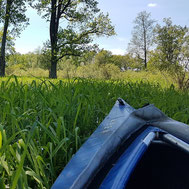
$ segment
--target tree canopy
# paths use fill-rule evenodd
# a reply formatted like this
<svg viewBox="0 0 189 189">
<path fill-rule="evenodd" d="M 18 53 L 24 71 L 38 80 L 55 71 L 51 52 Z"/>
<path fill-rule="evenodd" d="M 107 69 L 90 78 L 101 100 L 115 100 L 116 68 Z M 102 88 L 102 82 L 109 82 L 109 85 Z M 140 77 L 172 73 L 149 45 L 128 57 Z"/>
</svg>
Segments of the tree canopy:
<svg viewBox="0 0 189 189">
<path fill-rule="evenodd" d="M 5 58 L 6 46 L 8 29 L 10 28 L 10 35 L 16 36 L 20 34 L 20 33 L 28 23 L 28 20 L 25 14 L 26 10 L 26 0 L 1 0 L 0 3 L 0 23 L 3 23 L 3 29 L 1 41 L 1 45 L 0 62 L 0 76 L 5 76 Z M 12 26 L 11 28 L 9 27 Z"/>
<path fill-rule="evenodd" d="M 188 85 L 189 88 L 189 81 L 187 77 L 186 78 L 186 74 L 188 74 L 189 68 L 189 31 L 187 27 L 183 27 L 179 25 L 173 25 L 173 24 L 170 18 L 164 20 L 165 25 L 163 26 L 157 25 L 155 32 L 156 32 L 156 38 L 155 43 L 156 41 L 157 46 L 153 54 L 153 59 L 155 66 L 159 68 L 160 70 L 164 70 L 166 71 L 177 80 L 178 84 L 180 88 L 187 87 L 183 85 Z"/>
<path fill-rule="evenodd" d="M 92 49 L 96 49 L 96 45 L 92 45 L 93 37 L 96 36 L 104 36 L 102 35 L 110 36 L 115 34 L 114 28 L 111 24 L 108 14 L 104 15 L 98 7 L 98 2 L 95 0 L 44 0 L 40 0 L 34 6 L 42 16 L 45 19 L 50 22 L 50 41 L 46 42 L 46 47 L 50 49 L 51 53 L 51 57 L 50 78 L 56 78 L 57 76 L 56 72 L 57 68 L 57 64 L 60 59 L 66 56 L 79 56 L 83 53 Z"/>
</svg>

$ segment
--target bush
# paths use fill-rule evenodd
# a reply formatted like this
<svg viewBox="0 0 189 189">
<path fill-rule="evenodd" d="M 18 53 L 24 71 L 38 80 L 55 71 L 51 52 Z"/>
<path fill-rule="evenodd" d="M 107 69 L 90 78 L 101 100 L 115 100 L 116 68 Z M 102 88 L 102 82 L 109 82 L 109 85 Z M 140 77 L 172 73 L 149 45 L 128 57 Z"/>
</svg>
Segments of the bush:
<svg viewBox="0 0 189 189">
<path fill-rule="evenodd" d="M 78 67 L 76 72 L 76 76 L 78 77 L 89 78 L 108 79 L 120 79 L 122 78 L 122 74 L 118 66 L 117 66 L 113 64 L 109 64 L 101 65 L 100 66 L 95 64 L 89 64 L 91 65 L 82 66 Z"/>
</svg>

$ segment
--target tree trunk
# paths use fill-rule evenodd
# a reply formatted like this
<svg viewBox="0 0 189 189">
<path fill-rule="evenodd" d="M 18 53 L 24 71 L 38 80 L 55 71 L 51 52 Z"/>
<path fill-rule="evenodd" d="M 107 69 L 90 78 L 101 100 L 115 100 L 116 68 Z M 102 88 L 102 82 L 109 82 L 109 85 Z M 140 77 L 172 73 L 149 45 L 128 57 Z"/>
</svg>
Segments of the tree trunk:
<svg viewBox="0 0 189 189">
<path fill-rule="evenodd" d="M 146 30 L 144 26 L 144 65 L 146 70 L 147 68 L 147 48 L 146 35 Z"/>
<path fill-rule="evenodd" d="M 144 55 L 144 64 L 146 70 L 147 68 L 147 50 L 145 48 Z"/>
<path fill-rule="evenodd" d="M 0 63 L 0 77 L 4 77 L 5 75 L 5 53 L 6 41 L 8 28 L 10 15 L 10 9 L 12 2 L 13 1 L 7 1 L 6 9 L 6 13 L 4 25 L 2 40 L 1 45 Z"/>
<path fill-rule="evenodd" d="M 57 78 L 57 58 L 52 52 L 51 55 L 51 65 L 49 73 L 49 78 L 57 79 L 55 78 Z"/>
<path fill-rule="evenodd" d="M 57 63 L 58 61 L 57 56 L 58 52 L 57 43 L 58 38 L 57 37 L 58 33 L 59 21 L 60 17 L 59 16 L 59 9 L 57 9 L 57 0 L 51 0 L 51 11 L 50 28 L 50 34 L 51 50 L 51 65 L 49 73 L 49 78 L 57 78 Z"/>
</svg>

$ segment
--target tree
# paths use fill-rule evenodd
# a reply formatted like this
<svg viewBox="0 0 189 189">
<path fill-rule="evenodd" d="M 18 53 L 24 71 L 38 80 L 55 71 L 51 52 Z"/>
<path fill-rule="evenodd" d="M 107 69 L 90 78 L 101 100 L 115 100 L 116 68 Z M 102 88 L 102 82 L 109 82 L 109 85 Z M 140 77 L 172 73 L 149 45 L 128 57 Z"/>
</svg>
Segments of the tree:
<svg viewBox="0 0 189 189">
<path fill-rule="evenodd" d="M 10 34 L 15 35 L 19 35 L 20 32 L 23 28 L 24 24 L 28 24 L 28 20 L 25 15 L 26 7 L 26 1 L 22 0 L 0 0 L 0 23 L 3 23 L 3 33 L 1 41 L 1 45 L 0 62 L 0 77 L 6 76 L 5 75 L 5 56 L 7 37 L 8 29 L 11 24 L 12 26 L 12 28 Z"/>
<path fill-rule="evenodd" d="M 156 34 L 156 39 L 155 41 L 157 45 L 157 47 L 152 56 L 153 57 L 153 61 L 155 65 L 158 69 L 162 71 L 163 70 L 168 72 L 172 78 L 176 79 L 176 83 L 177 82 L 180 89 L 189 88 L 189 81 L 188 77 L 189 69 L 189 31 L 187 27 L 183 27 L 179 25 L 173 25 L 171 20 L 169 17 L 168 19 L 164 19 L 164 21 L 165 25 L 163 26 L 157 25 L 156 30 L 155 28 Z"/>
<path fill-rule="evenodd" d="M 141 70 L 141 63 L 142 65 L 140 58 L 139 60 L 135 57 L 132 56 L 132 54 L 124 54 L 126 55 L 121 56 L 123 55 L 112 55 L 111 62 L 113 64 L 114 64 L 119 67 L 121 71 L 125 71 L 129 69 L 137 70 Z"/>
<path fill-rule="evenodd" d="M 93 64 L 95 63 L 95 59 L 96 55 L 100 52 L 100 49 L 96 48 L 98 49 L 94 49 L 90 51 L 88 51 L 81 55 L 83 56 L 79 57 L 74 57 L 75 62 L 74 63 L 76 66 L 81 65 L 86 65 Z"/>
<path fill-rule="evenodd" d="M 99 49 L 94 50 L 94 48 L 92 51 L 88 51 L 82 54 L 82 56 L 69 56 L 69 57 L 67 56 L 63 58 L 63 59 L 58 62 L 59 67 L 61 67 L 61 65 L 66 59 L 67 65 L 69 61 L 72 65 L 78 66 L 77 67 L 79 66 L 93 64 L 95 63 L 95 57 L 97 54 L 99 50 Z"/>
<path fill-rule="evenodd" d="M 105 50 L 101 50 L 97 55 L 96 53 L 95 60 L 95 64 L 99 65 L 98 66 L 106 64 L 111 63 L 112 54 L 111 51 Z"/>
<path fill-rule="evenodd" d="M 125 71 L 129 67 L 129 63 L 126 57 L 127 56 L 117 55 L 112 55 L 111 59 L 111 63 L 119 67 L 121 71 L 122 70 Z"/>
<path fill-rule="evenodd" d="M 147 68 L 147 59 L 148 53 L 153 43 L 153 32 L 155 20 L 151 19 L 151 14 L 146 12 L 147 11 L 142 11 L 144 12 L 140 12 L 134 21 L 134 28 L 132 33 L 132 37 L 131 41 L 129 45 L 129 50 L 130 52 L 135 54 L 136 57 L 142 60 L 143 60 L 145 69 Z"/>
<path fill-rule="evenodd" d="M 103 35 L 110 36 L 115 34 L 114 28 L 111 24 L 109 17 L 100 12 L 100 9 L 97 8 L 98 2 L 95 0 L 38 0 L 38 3 L 33 6 L 41 13 L 44 13 L 43 18 L 50 22 L 50 41 L 47 42 L 46 47 L 50 48 L 51 54 L 51 65 L 49 75 L 50 78 L 57 78 L 57 64 L 59 60 L 66 56 L 81 56 L 82 53 L 90 50 L 96 47 L 91 45 L 94 36 L 101 36 Z"/>
<path fill-rule="evenodd" d="M 14 49 L 15 42 L 14 44 L 14 39 L 8 32 L 7 34 L 6 41 L 5 54 L 7 58 L 8 56 L 15 53 L 15 47 Z M 0 44 L 3 43 L 1 42 L 3 35 L 3 29 L 4 28 L 0 29 Z M 0 49 L 1 49 L 1 45 L 0 45 Z"/>
</svg>

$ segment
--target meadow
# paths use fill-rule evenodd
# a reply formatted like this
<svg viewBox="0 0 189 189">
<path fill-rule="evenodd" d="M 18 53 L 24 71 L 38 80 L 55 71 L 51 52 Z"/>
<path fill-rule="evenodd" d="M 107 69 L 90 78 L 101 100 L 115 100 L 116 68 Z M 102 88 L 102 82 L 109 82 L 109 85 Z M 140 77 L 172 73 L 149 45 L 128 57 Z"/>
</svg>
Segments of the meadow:
<svg viewBox="0 0 189 189">
<path fill-rule="evenodd" d="M 135 108 L 139 108 L 147 103 L 151 103 L 162 110 L 166 114 L 174 119 L 189 124 L 189 91 L 180 91 L 172 85 L 163 86 L 156 82 L 124 80 L 113 80 L 79 79 L 64 80 L 60 79 L 54 80 L 20 77 L 12 77 L 4 78 L 0 80 L 0 184 L 1 188 L 9 188 L 13 189 L 18 188 L 41 188 L 46 189 L 50 188 L 58 175 L 73 155 L 107 115 L 118 98 L 122 98 Z"/>
</svg>

